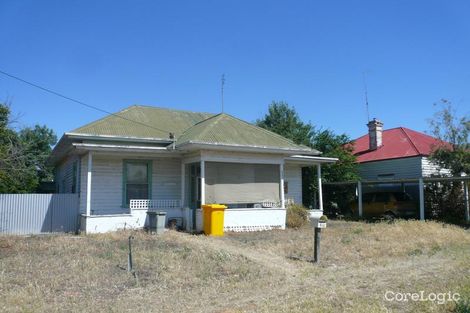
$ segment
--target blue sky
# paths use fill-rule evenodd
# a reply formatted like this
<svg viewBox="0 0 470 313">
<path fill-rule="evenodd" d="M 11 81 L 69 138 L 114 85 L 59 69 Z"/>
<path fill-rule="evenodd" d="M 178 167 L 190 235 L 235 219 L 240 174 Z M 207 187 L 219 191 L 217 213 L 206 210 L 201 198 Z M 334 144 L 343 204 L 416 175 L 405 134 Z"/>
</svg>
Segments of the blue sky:
<svg viewBox="0 0 470 313">
<path fill-rule="evenodd" d="M 451 99 L 460 114 L 468 114 L 470 107 L 470 1 L 165 1 L 51 1 L 1 0 L 0 5 L 0 69 L 114 113 L 134 103 L 216 113 L 220 111 L 220 77 L 225 72 L 225 111 L 251 122 L 264 115 L 271 100 L 283 100 L 294 106 L 304 120 L 355 138 L 366 132 L 363 73 L 366 73 L 369 94 L 370 116 L 383 120 L 386 128 L 404 126 L 420 131 L 428 129 L 426 119 L 432 116 L 434 108 L 432 104 L 442 98 Z M 10 100 L 14 114 L 20 114 L 23 125 L 45 124 L 54 129 L 59 135 L 103 116 L 103 114 L 46 93 L 0 75 L 0 100 Z"/>
</svg>

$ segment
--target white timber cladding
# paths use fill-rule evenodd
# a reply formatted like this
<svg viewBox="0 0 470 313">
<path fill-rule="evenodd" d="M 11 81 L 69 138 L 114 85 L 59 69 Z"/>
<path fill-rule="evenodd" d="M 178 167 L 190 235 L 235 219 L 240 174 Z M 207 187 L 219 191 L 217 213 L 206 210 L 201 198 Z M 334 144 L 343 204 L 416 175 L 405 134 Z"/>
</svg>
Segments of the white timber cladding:
<svg viewBox="0 0 470 313">
<path fill-rule="evenodd" d="M 121 214 L 130 212 L 128 207 L 122 207 L 123 187 L 123 166 L 124 160 L 152 160 L 152 199 L 161 200 L 181 199 L 181 160 L 178 158 L 173 158 L 163 157 L 159 158 L 139 157 L 123 157 L 104 154 L 94 153 L 92 160 L 91 215 Z M 86 202 L 86 190 L 87 166 L 88 156 L 82 156 L 81 183 L 83 192 L 80 195 L 80 212 L 85 214 Z"/>
<path fill-rule="evenodd" d="M 58 193 L 73 193 L 74 177 L 75 179 L 75 187 L 76 185 L 75 193 L 79 192 L 79 186 L 78 188 L 79 178 L 78 180 L 79 174 L 79 160 L 78 156 L 68 156 L 56 169 L 56 173 L 55 178 L 56 188 Z M 74 174 L 74 168 L 77 173 Z M 74 163 L 76 166 L 74 167 Z"/>
<path fill-rule="evenodd" d="M 450 170 L 441 168 L 440 166 L 434 163 L 426 157 L 422 157 L 421 160 L 422 173 L 423 177 L 429 177 L 434 175 L 445 176 L 450 176 L 451 174 Z"/>
<path fill-rule="evenodd" d="M 364 180 L 377 180 L 382 178 L 380 177 L 386 177 L 390 179 L 395 179 L 416 178 L 422 176 L 421 157 L 412 157 L 408 158 L 405 158 L 386 160 L 377 161 L 362 163 L 359 166 L 359 173 L 360 177 Z"/>
<path fill-rule="evenodd" d="M 264 200 L 268 200 L 276 202 L 280 202 L 280 176 L 279 165 L 275 164 L 253 164 L 233 163 L 211 162 L 205 162 L 205 203 L 226 203 L 230 204 L 241 203 L 260 203 Z"/>
<path fill-rule="evenodd" d="M 288 201 L 294 201 L 294 203 L 302 204 L 302 171 L 301 166 L 297 165 L 289 164 L 284 164 L 285 177 L 284 179 L 287 184 L 287 193 L 285 193 L 285 199 Z"/>
</svg>

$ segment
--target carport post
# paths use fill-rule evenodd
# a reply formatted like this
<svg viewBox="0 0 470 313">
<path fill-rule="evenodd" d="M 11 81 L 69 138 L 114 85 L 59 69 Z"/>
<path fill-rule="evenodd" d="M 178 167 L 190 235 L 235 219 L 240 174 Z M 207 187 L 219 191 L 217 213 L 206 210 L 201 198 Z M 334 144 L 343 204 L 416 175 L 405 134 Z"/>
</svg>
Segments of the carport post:
<svg viewBox="0 0 470 313">
<path fill-rule="evenodd" d="M 419 196 L 420 220 L 424 220 L 425 216 L 424 215 L 424 183 L 423 178 L 419 178 Z"/>
<path fill-rule="evenodd" d="M 318 192 L 319 208 L 322 212 L 323 211 L 323 207 L 322 190 L 322 186 L 321 169 L 321 163 L 317 164 L 317 170 L 318 188 Z"/>
<path fill-rule="evenodd" d="M 363 208 L 362 191 L 362 183 L 363 182 L 359 181 L 357 183 L 358 202 L 358 213 L 359 217 L 362 217 L 363 215 Z"/>
<path fill-rule="evenodd" d="M 469 196 L 468 185 L 468 181 L 464 181 L 464 189 L 465 207 L 465 219 L 468 223 L 470 220 L 470 211 Z"/>
</svg>

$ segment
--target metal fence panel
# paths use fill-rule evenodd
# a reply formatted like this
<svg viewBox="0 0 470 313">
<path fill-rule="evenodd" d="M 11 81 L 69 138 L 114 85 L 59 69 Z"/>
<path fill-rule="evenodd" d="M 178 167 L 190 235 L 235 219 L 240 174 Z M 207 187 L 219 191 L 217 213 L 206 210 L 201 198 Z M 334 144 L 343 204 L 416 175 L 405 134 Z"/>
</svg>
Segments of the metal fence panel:
<svg viewBox="0 0 470 313">
<path fill-rule="evenodd" d="M 36 234 L 52 232 L 75 232 L 78 228 L 78 194 L 0 194 L 0 233 L 7 234 Z"/>
</svg>

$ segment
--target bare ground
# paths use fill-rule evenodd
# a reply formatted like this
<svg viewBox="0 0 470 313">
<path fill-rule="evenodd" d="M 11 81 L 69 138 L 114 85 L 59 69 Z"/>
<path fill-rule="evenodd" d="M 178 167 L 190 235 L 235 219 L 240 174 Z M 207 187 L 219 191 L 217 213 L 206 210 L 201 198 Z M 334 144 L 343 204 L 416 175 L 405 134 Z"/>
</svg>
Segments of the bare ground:
<svg viewBox="0 0 470 313">
<path fill-rule="evenodd" d="M 0 310 L 7 312 L 48 312 L 81 311 L 112 312 L 379 312 L 447 312 L 455 310 L 455 302 L 438 303 L 431 301 L 409 302 L 385 301 L 385 291 L 434 293 L 457 292 L 464 297 L 470 297 L 470 233 L 458 227 L 431 222 L 401 221 L 391 224 L 382 223 L 374 224 L 332 221 L 322 235 L 321 264 L 311 264 L 313 230 L 309 228 L 294 230 L 233 234 L 220 238 L 192 235 L 170 231 L 160 236 L 149 235 L 143 232 L 118 232 L 113 234 L 80 236 L 64 235 L 21 237 L 0 237 Z M 127 264 L 127 236 L 135 235 L 134 247 L 135 277 L 124 270 Z"/>
</svg>

